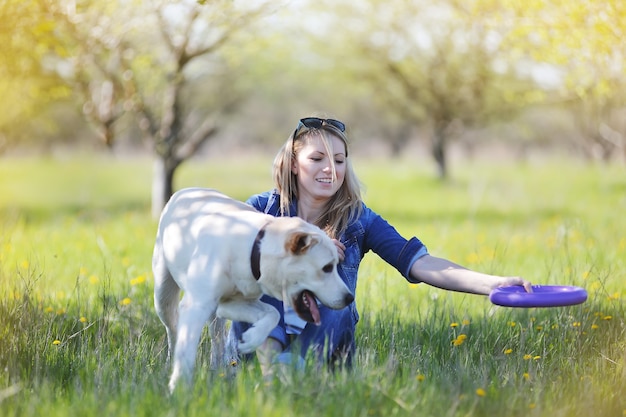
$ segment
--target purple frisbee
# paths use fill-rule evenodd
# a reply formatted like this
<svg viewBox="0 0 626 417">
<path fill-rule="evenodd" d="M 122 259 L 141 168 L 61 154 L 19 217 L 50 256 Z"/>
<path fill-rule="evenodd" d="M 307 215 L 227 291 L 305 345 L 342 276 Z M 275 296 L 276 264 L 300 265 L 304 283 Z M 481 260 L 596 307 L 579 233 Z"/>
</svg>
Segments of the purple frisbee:
<svg viewBox="0 0 626 417">
<path fill-rule="evenodd" d="M 587 297 L 587 293 L 585 289 L 573 286 L 545 285 L 532 285 L 533 293 L 526 292 L 523 286 L 513 286 L 503 287 L 495 289 L 490 293 L 489 298 L 492 303 L 500 306 L 529 308 L 530 307 L 553 307 L 566 306 L 580 304 L 586 301 Z"/>
</svg>

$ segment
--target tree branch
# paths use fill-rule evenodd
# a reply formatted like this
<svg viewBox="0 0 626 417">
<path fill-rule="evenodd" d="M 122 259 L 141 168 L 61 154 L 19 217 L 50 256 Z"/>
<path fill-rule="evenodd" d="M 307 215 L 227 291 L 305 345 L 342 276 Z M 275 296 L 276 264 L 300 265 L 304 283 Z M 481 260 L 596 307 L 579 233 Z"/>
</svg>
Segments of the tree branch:
<svg viewBox="0 0 626 417">
<path fill-rule="evenodd" d="M 211 137 L 217 133 L 218 129 L 218 125 L 215 117 L 209 117 L 203 121 L 200 125 L 176 151 L 175 154 L 176 159 L 181 160 L 185 160 L 193 156 L 198 149 Z"/>
</svg>

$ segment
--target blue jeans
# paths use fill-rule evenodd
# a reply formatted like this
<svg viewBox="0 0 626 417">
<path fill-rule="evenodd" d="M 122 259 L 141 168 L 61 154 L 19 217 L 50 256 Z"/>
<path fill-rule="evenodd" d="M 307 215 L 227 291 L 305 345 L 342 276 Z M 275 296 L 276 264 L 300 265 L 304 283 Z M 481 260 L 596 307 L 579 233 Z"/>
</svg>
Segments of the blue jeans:
<svg viewBox="0 0 626 417">
<path fill-rule="evenodd" d="M 300 334 L 290 337 L 274 332 L 269 336 L 275 338 L 282 344 L 284 349 L 277 359 L 278 362 L 285 362 L 280 358 L 288 358 L 295 355 L 299 358 L 305 358 L 309 354 L 313 354 L 316 360 L 320 362 L 326 362 L 332 366 L 343 365 L 350 366 L 355 352 L 355 324 L 352 313 L 349 307 L 338 310 L 334 310 L 320 304 L 321 325 L 317 326 L 312 323 L 308 323 Z M 230 336 L 240 340 L 242 333 L 250 327 L 250 323 L 233 322 Z M 283 302 L 264 294 L 262 301 L 275 307 L 279 312 L 283 312 Z M 285 328 L 284 319 L 282 313 L 278 328 Z"/>
</svg>

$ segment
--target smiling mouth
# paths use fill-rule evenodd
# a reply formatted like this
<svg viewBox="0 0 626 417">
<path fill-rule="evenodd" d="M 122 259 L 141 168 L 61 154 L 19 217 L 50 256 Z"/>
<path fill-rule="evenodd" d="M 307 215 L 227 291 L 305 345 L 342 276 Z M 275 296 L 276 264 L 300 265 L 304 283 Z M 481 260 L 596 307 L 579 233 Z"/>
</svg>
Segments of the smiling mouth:
<svg viewBox="0 0 626 417">
<path fill-rule="evenodd" d="M 308 322 L 312 322 L 319 326 L 321 323 L 320 313 L 317 305 L 317 301 L 315 296 L 312 292 L 305 290 L 300 293 L 292 300 L 292 304 L 294 308 L 294 310 L 300 318 Z"/>
<path fill-rule="evenodd" d="M 319 178 L 321 179 L 316 179 L 316 181 L 321 183 L 330 184 L 333 182 L 332 179 L 328 178 Z"/>
</svg>

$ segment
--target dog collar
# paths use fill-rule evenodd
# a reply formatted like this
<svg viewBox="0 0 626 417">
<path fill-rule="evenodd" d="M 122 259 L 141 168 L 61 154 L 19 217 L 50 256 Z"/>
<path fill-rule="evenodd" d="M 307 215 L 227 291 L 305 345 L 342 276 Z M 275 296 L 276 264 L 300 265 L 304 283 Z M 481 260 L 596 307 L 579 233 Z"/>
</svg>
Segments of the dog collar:
<svg viewBox="0 0 626 417">
<path fill-rule="evenodd" d="M 252 273 L 255 279 L 259 280 L 261 275 L 260 266 L 260 244 L 265 234 L 265 229 L 266 225 L 264 225 L 258 232 L 255 238 L 251 252 L 250 261 Z"/>
</svg>

